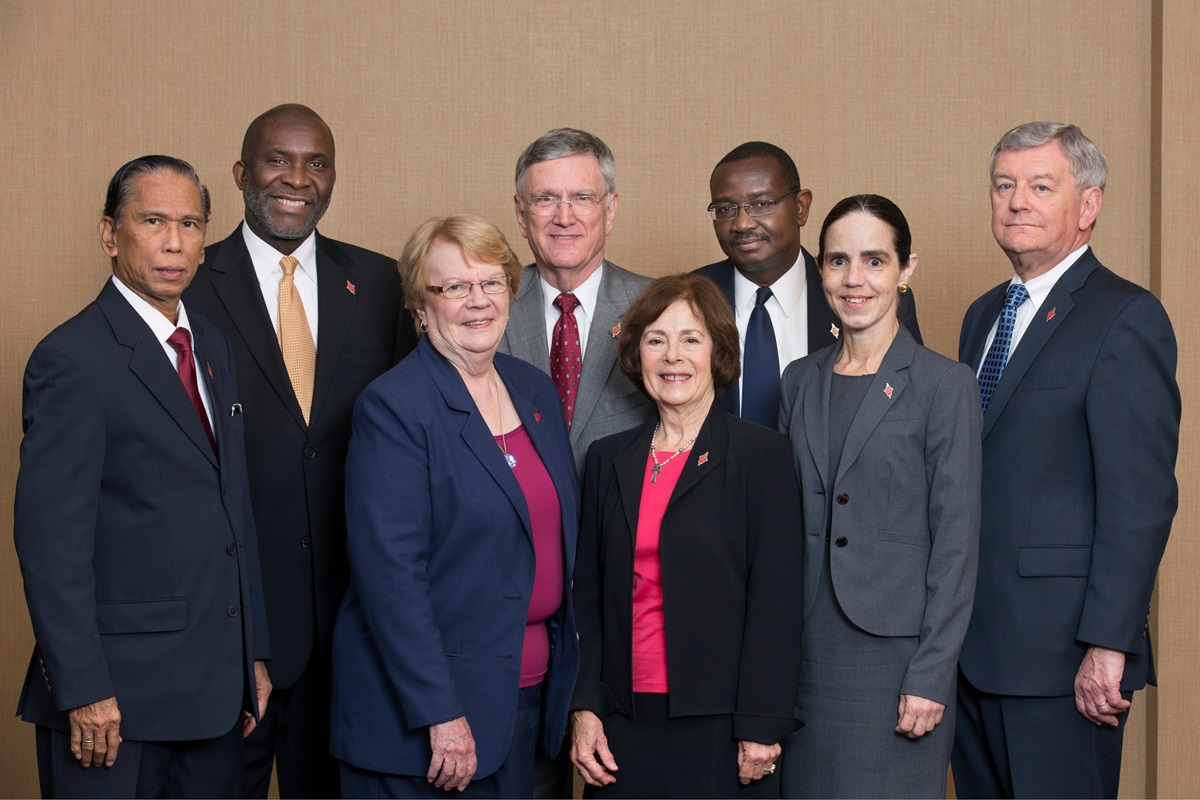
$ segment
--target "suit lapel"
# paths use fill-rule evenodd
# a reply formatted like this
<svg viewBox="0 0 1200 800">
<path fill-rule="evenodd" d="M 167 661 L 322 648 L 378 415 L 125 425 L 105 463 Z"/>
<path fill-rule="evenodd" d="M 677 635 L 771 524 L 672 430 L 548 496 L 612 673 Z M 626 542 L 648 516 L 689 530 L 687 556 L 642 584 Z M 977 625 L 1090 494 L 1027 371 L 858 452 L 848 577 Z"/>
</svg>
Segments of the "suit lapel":
<svg viewBox="0 0 1200 800">
<path fill-rule="evenodd" d="M 456 368 L 433 347 L 425 335 L 418 344 L 418 352 L 433 380 L 441 392 L 448 408 L 461 413 L 462 422 L 459 433 L 464 442 L 506 495 L 522 522 L 526 534 L 532 542 L 532 533 L 527 504 L 519 484 L 505 460 L 491 433 Z"/>
<path fill-rule="evenodd" d="M 706 477 L 721 463 L 728 444 L 728 433 L 724 410 L 717 404 L 713 404 L 697 436 L 668 504 L 668 509 Z M 701 455 L 705 455 L 704 464 L 699 463 Z"/>
<path fill-rule="evenodd" d="M 1022 336 L 1015 350 L 1011 353 L 984 415 L 983 437 L 985 438 L 1003 411 L 1018 385 L 1052 335 L 1068 316 L 1075 305 L 1071 294 L 1079 289 L 1099 264 L 1089 248 L 1067 271 L 1056 283 L 1045 300 L 1038 309 Z"/>
<path fill-rule="evenodd" d="M 818 363 L 818 374 L 804 390 L 803 411 L 807 442 L 823 486 L 827 487 L 831 485 L 831 478 L 828 474 L 829 450 L 829 431 L 828 426 L 833 367 L 840 349 L 840 345 L 825 354 Z"/>
<path fill-rule="evenodd" d="M 707 269 L 704 274 L 715 282 L 722 291 L 729 305 L 731 311 L 736 315 L 736 305 L 733 273 L 735 268 L 731 260 L 727 260 Z M 734 382 L 730 387 L 718 400 L 719 404 L 729 413 L 735 416 L 740 416 L 739 397 L 740 380 Z"/>
<path fill-rule="evenodd" d="M 352 262 L 326 238 L 317 233 L 318 312 L 319 316 L 316 370 L 310 420 L 310 427 L 319 419 L 324 400 L 333 384 L 344 355 L 343 351 L 356 306 L 356 293 L 348 287 L 360 283 L 354 274 Z"/>
<path fill-rule="evenodd" d="M 834 478 L 834 484 L 850 469 L 873 432 L 886 413 L 904 392 L 907 385 L 903 371 L 910 367 L 916 347 L 915 339 L 901 326 L 872 381 L 849 429 L 839 463 L 838 473 Z"/>
<path fill-rule="evenodd" d="M 813 353 L 838 341 L 838 336 L 833 333 L 834 328 L 840 328 L 839 321 L 826 300 L 819 269 L 813 256 L 802 248 L 806 273 L 806 286 L 808 321 L 808 352 Z"/>
<path fill-rule="evenodd" d="M 588 342 L 579 383 L 578 396 L 572 422 L 570 439 L 573 446 L 577 444 L 598 402 L 612 370 L 616 369 L 617 339 L 612 333 L 620 321 L 620 316 L 615 309 L 625 309 L 632 301 L 613 266 L 605 261 L 596 304 L 588 335 Z"/>
<path fill-rule="evenodd" d="M 193 354 L 200 371 L 210 402 L 211 419 L 214 437 L 217 443 L 217 461 L 225 453 L 228 446 L 224 438 L 225 426 L 223 416 L 229 412 L 229 407 L 219 388 L 208 354 L 212 345 L 206 328 L 197 323 L 196 316 L 189 317 L 194 337 L 194 347 Z"/>
<path fill-rule="evenodd" d="M 239 334 L 254 357 L 255 362 L 295 421 L 301 428 L 306 426 L 283 362 L 276 332 L 264 303 L 256 274 L 239 227 L 224 243 L 211 267 L 214 291 L 223 304 Z"/>
<path fill-rule="evenodd" d="M 631 538 L 636 540 L 637 524 L 639 516 L 641 497 L 650 445 L 658 418 L 656 413 L 651 419 L 645 422 L 631 446 L 614 459 L 614 465 L 623 508 Z"/>
<path fill-rule="evenodd" d="M 162 345 L 153 335 L 151 330 L 110 281 L 102 290 L 96 302 L 109 321 L 119 345 L 131 348 L 130 369 L 199 450 L 217 467 L 216 456 L 178 374 L 167 357 Z M 210 395 L 215 405 L 216 398 Z"/>
<path fill-rule="evenodd" d="M 513 299 L 507 327 L 502 341 L 508 353 L 537 367 L 548 374 L 550 370 L 549 357 L 549 346 L 546 333 L 545 301 L 537 266 L 531 265 L 524 268 L 519 294 Z"/>
<path fill-rule="evenodd" d="M 967 364 L 978 373 L 984 357 L 983 349 L 992 325 L 999 318 L 1009 283 L 1005 282 L 988 294 L 989 298 L 983 305 L 982 315 L 976 322 L 971 332 L 970 337 L 965 343 L 960 354 L 960 360 Z"/>
</svg>

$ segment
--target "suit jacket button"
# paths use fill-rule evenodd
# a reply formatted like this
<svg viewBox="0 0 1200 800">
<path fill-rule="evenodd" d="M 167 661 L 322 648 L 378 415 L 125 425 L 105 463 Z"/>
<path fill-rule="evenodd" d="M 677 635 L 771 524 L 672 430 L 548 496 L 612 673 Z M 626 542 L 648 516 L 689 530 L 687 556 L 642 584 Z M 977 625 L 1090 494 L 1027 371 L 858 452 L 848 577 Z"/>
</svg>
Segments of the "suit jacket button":
<svg viewBox="0 0 1200 800">
<path fill-rule="evenodd" d="M 230 605 L 227 609 L 228 616 L 233 617 L 237 617 L 239 613 L 239 609 L 237 605 Z"/>
<path fill-rule="evenodd" d="M 848 543 L 848 539 L 845 537 L 839 537 L 835 543 L 837 547 L 842 548 L 846 547 Z"/>
<path fill-rule="evenodd" d="M 311 537 L 304 537 L 301 541 L 302 547 L 306 548 L 310 548 L 312 544 Z"/>
<path fill-rule="evenodd" d="M 849 497 L 847 493 L 842 493 L 837 496 L 836 500 L 839 504 L 844 505 L 849 502 Z"/>
<path fill-rule="evenodd" d="M 232 555 L 236 554 L 237 549 L 237 545 L 234 543 L 229 543 L 226 548 L 227 554 Z"/>
<path fill-rule="evenodd" d="M 304 458 L 311 459 L 315 457 L 316 453 L 315 449 L 310 447 L 306 447 L 303 452 Z"/>
</svg>

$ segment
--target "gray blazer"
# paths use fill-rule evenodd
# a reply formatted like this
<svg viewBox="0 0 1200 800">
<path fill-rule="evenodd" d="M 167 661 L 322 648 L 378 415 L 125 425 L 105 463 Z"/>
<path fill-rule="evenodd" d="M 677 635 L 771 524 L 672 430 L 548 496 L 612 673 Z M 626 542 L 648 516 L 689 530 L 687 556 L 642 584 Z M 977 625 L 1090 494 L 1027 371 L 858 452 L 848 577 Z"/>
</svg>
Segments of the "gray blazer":
<svg viewBox="0 0 1200 800">
<path fill-rule="evenodd" d="M 829 407 L 833 368 L 841 342 L 791 363 L 783 375 L 780 426 L 790 437 L 804 501 L 805 554 L 805 616 L 811 610 L 822 573 L 828 492 L 834 492 L 830 550 L 831 578 L 839 604 L 850 620 L 869 633 L 881 636 L 920 636 L 920 641 L 899 691 L 949 705 L 953 701 L 957 659 L 971 614 L 977 571 L 981 477 L 981 416 L 978 385 L 972 371 L 923 347 L 901 326 L 850 426 L 836 477 L 828 474 Z"/>
<path fill-rule="evenodd" d="M 654 405 L 622 372 L 617 364 L 617 332 L 621 317 L 651 279 L 625 270 L 605 260 L 601 268 L 603 270 L 595 313 L 591 322 L 574 415 L 570 432 L 570 441 L 578 472 L 582 475 L 587 449 L 597 439 L 638 426 L 650 417 Z M 540 279 L 535 264 L 525 267 L 519 292 L 510 304 L 508 325 L 498 350 L 524 360 L 549 374 L 549 344 L 546 333 L 545 302 Z"/>
</svg>

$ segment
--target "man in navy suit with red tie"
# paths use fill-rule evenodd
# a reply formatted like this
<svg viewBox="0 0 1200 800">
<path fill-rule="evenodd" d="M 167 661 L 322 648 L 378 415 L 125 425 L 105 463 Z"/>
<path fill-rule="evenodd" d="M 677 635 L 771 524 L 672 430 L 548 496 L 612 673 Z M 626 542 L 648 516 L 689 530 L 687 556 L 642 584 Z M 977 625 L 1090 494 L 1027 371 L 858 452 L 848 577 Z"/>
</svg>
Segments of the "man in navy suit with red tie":
<svg viewBox="0 0 1200 800">
<path fill-rule="evenodd" d="M 167 156 L 145 156 L 122 167 L 111 181 L 99 230 L 102 248 L 112 261 L 113 275 L 93 303 L 47 336 L 32 353 L 25 373 L 21 462 L 16 491 L 15 538 L 36 644 L 18 712 L 36 727 L 39 774 L 43 797 L 235 797 L 244 736 L 254 729 L 272 690 L 264 664 L 269 654 L 243 446 L 242 418 L 229 340 L 216 328 L 185 309 L 179 298 L 201 262 L 209 196 L 189 164 Z"/>
<path fill-rule="evenodd" d="M 1174 472 L 1179 436 L 1180 396 L 1175 377 L 1177 351 L 1172 325 L 1158 299 L 1101 265 L 1088 243 L 1103 200 L 1108 165 L 1098 148 L 1074 125 L 1036 121 L 1010 129 L 993 149 L 991 173 L 992 232 L 1012 264 L 1015 275 L 977 300 L 966 313 L 960 337 L 960 359 L 977 370 L 984 412 L 982 498 L 979 569 L 973 614 L 960 656 L 957 728 L 951 766 L 958 797 L 1116 797 L 1120 772 L 1122 736 L 1134 691 L 1155 680 L 1148 622 L 1150 598 L 1179 497 Z"/>
</svg>

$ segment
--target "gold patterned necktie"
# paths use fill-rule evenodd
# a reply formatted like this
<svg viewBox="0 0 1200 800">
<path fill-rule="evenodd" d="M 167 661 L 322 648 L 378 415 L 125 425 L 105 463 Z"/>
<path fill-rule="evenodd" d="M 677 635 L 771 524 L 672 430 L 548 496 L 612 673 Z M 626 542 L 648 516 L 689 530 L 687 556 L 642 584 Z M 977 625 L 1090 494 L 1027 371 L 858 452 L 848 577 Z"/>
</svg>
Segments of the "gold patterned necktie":
<svg viewBox="0 0 1200 800">
<path fill-rule="evenodd" d="M 290 254 L 279 261 L 284 273 L 279 284 L 278 313 L 278 338 L 285 366 L 289 375 L 295 395 L 306 424 L 309 422 L 315 375 L 316 353 L 313 339 L 305 310 L 294 280 L 294 274 L 300 262 Z"/>
</svg>

